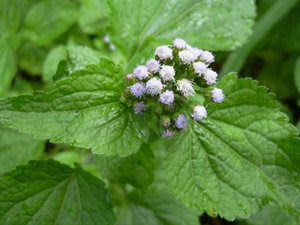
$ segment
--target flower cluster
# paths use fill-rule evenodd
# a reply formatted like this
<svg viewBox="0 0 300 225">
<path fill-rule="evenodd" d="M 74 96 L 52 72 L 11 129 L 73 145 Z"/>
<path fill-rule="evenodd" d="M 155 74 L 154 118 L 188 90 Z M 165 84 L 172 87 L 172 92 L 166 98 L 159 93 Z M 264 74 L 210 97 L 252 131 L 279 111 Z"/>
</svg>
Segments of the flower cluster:
<svg viewBox="0 0 300 225">
<path fill-rule="evenodd" d="M 125 91 L 125 95 L 132 105 L 135 114 L 142 114 L 147 110 L 159 116 L 160 124 L 163 129 L 162 136 L 167 138 L 172 136 L 178 131 L 187 129 L 188 123 L 188 117 L 192 118 L 196 122 L 205 119 L 207 115 L 205 104 L 207 99 L 201 102 L 193 99 L 193 97 L 198 95 L 203 97 L 210 96 L 208 100 L 217 103 L 222 103 L 225 97 L 222 89 L 214 87 L 209 87 L 217 82 L 218 74 L 208 66 L 214 62 L 214 56 L 211 52 L 192 47 L 182 39 L 177 38 L 173 41 L 173 45 L 163 45 L 157 48 L 155 52 L 155 58 L 147 61 L 146 65 L 139 65 L 134 69 L 132 74 L 125 75 L 128 85 Z"/>
</svg>

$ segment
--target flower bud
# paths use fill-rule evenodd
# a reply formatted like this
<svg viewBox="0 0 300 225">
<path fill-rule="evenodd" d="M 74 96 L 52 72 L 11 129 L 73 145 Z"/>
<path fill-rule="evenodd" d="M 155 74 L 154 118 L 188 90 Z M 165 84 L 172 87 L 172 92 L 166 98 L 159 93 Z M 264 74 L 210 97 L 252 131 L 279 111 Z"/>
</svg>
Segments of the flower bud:
<svg viewBox="0 0 300 225">
<path fill-rule="evenodd" d="M 193 117 L 195 121 L 199 121 L 205 118 L 206 116 L 207 118 L 207 115 L 206 108 L 203 106 L 198 105 L 196 106 L 195 107 L 192 114 L 190 115 Z"/>
<path fill-rule="evenodd" d="M 178 49 L 185 49 L 187 46 L 187 44 L 183 39 L 177 38 L 173 41 L 173 46 Z"/>
<path fill-rule="evenodd" d="M 142 65 L 138 66 L 134 69 L 133 73 L 137 79 L 142 80 L 146 79 L 147 77 L 148 79 L 149 71 L 148 73 L 148 68 L 145 66 L 140 66 Z"/>
<path fill-rule="evenodd" d="M 141 98 L 144 94 L 146 90 L 145 86 L 143 85 L 145 84 L 140 83 L 136 83 L 131 86 L 130 87 L 130 91 L 132 95 L 138 98 Z"/>
<path fill-rule="evenodd" d="M 171 105 L 174 101 L 174 93 L 172 91 L 166 90 L 166 91 L 160 94 L 160 96 L 159 101 L 163 104 L 167 105 Z"/>
<path fill-rule="evenodd" d="M 204 78 L 206 82 L 207 85 L 215 84 L 217 79 L 218 74 L 214 71 L 210 69 L 207 69 L 204 74 Z"/>
<path fill-rule="evenodd" d="M 165 45 L 158 47 L 155 52 L 155 54 L 159 59 L 163 60 L 172 59 L 173 57 L 173 53 L 172 49 L 167 46 L 168 45 Z"/>
<path fill-rule="evenodd" d="M 147 80 L 146 87 L 146 92 L 150 95 L 152 96 L 160 94 L 163 88 L 163 86 L 161 80 L 155 77 L 151 78 L 148 82 Z"/>
<path fill-rule="evenodd" d="M 187 79 L 180 79 L 182 80 L 178 80 L 176 84 L 177 88 L 177 89 L 183 96 L 187 97 L 191 96 L 195 94 L 195 92 L 192 85 L 191 81 L 190 81 Z"/>
<path fill-rule="evenodd" d="M 185 115 L 184 114 L 180 114 L 177 118 L 175 122 L 175 126 L 179 129 L 185 129 L 187 126 L 187 119 Z"/>
<path fill-rule="evenodd" d="M 214 102 L 220 103 L 224 101 L 225 95 L 223 94 L 223 90 L 218 88 L 214 88 L 211 93 L 212 94 L 212 98 Z"/>
<path fill-rule="evenodd" d="M 139 103 L 135 103 L 134 106 L 134 110 L 135 114 L 140 114 L 144 112 L 146 108 L 146 104 L 145 106 L 144 102 L 137 102 Z"/>
<path fill-rule="evenodd" d="M 173 66 L 163 65 L 162 66 L 160 72 L 159 70 L 160 78 L 161 78 L 163 82 L 170 81 L 174 81 L 175 73 L 174 67 Z"/>
<path fill-rule="evenodd" d="M 147 61 L 146 65 L 151 72 L 154 73 L 158 72 L 160 69 L 160 62 L 154 59 L 151 59 Z"/>
</svg>

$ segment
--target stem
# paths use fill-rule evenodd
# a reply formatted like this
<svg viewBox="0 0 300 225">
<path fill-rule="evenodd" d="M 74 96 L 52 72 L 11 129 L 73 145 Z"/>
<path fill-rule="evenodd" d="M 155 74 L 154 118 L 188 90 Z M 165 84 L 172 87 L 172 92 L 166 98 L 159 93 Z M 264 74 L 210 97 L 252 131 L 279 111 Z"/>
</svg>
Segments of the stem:
<svg viewBox="0 0 300 225">
<path fill-rule="evenodd" d="M 264 38 L 277 22 L 288 13 L 290 9 L 294 7 L 298 2 L 298 0 L 277 0 L 261 18 L 254 27 L 252 36 L 249 38 L 248 42 L 229 55 L 220 73 L 220 77 L 221 77 L 228 73 L 233 71 L 235 72 L 239 72 L 243 66 L 249 54 L 254 47 L 259 43 L 262 38 Z"/>
</svg>

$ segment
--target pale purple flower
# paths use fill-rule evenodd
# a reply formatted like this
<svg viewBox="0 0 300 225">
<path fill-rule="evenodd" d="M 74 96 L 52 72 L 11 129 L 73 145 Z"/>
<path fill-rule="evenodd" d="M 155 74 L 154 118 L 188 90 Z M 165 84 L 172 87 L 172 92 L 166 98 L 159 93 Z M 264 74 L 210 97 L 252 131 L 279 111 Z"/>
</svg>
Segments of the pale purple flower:
<svg viewBox="0 0 300 225">
<path fill-rule="evenodd" d="M 190 49 L 193 53 L 196 60 L 201 54 L 202 50 L 201 50 L 197 48 L 192 48 Z"/>
<path fill-rule="evenodd" d="M 160 69 L 160 62 L 154 59 L 151 59 L 147 61 L 146 65 L 152 73 L 155 73 L 159 71 Z"/>
<path fill-rule="evenodd" d="M 175 131 L 171 129 L 167 129 L 163 131 L 162 137 L 166 138 L 170 138 L 174 136 L 175 135 Z"/>
<path fill-rule="evenodd" d="M 141 66 L 137 66 L 134 70 L 133 73 L 137 79 L 142 80 L 143 80 L 148 77 L 149 73 L 148 70 L 149 69 L 145 66 L 139 65 Z"/>
<path fill-rule="evenodd" d="M 208 86 L 209 85 L 214 84 L 216 83 L 218 74 L 214 71 L 210 69 L 207 69 L 204 74 L 204 78 Z"/>
<path fill-rule="evenodd" d="M 204 74 L 207 69 L 207 65 L 202 62 L 195 62 L 194 61 L 193 66 L 195 73 L 199 75 L 199 77 Z"/>
<path fill-rule="evenodd" d="M 159 59 L 163 60 L 172 59 L 173 57 L 173 52 L 171 48 L 170 49 L 167 45 L 163 45 L 159 47 L 158 47 L 155 52 L 155 54 Z"/>
<path fill-rule="evenodd" d="M 173 66 L 163 65 L 162 66 L 160 72 L 159 70 L 160 78 L 161 78 L 163 82 L 170 81 L 174 81 L 175 71 Z"/>
<path fill-rule="evenodd" d="M 180 59 L 183 64 L 189 64 L 196 60 L 195 54 L 190 50 L 182 50 L 184 51 L 180 51 L 178 54 Z"/>
<path fill-rule="evenodd" d="M 163 84 L 162 84 L 161 80 L 155 77 L 151 78 L 148 82 L 147 80 L 146 87 L 146 92 L 152 96 L 160 94 L 163 88 Z"/>
<path fill-rule="evenodd" d="M 137 102 L 139 103 L 135 103 L 134 106 L 134 110 L 135 114 L 140 114 L 144 112 L 146 108 L 146 104 L 145 106 L 144 102 Z"/>
<path fill-rule="evenodd" d="M 132 95 L 138 98 L 141 98 L 144 94 L 146 92 L 146 88 L 145 88 L 144 84 L 140 83 L 136 83 L 131 86 L 130 87 L 130 91 Z"/>
<path fill-rule="evenodd" d="M 214 55 L 209 51 L 201 51 L 200 58 L 202 60 L 209 64 L 214 62 Z"/>
<path fill-rule="evenodd" d="M 159 101 L 163 104 L 169 105 L 173 103 L 174 101 L 174 93 L 172 91 L 166 90 L 166 91 L 160 94 L 160 96 Z"/>
<path fill-rule="evenodd" d="M 201 105 L 199 105 L 195 106 L 195 107 L 192 114 L 191 115 L 194 119 L 195 121 L 199 121 L 205 118 L 206 116 L 207 118 L 207 114 L 206 109 L 205 107 Z"/>
<path fill-rule="evenodd" d="M 214 102 L 220 103 L 224 101 L 225 96 L 222 89 L 216 88 L 214 88 L 211 93 L 212 94 L 212 98 Z"/>
<path fill-rule="evenodd" d="M 185 42 L 183 39 L 177 38 L 173 41 L 173 46 L 178 49 L 185 49 L 187 46 L 186 40 Z"/>
<path fill-rule="evenodd" d="M 187 97 L 191 96 L 195 94 L 195 92 L 193 88 L 192 82 L 187 79 L 180 79 L 182 80 L 178 80 L 176 84 L 177 89 L 183 96 Z"/>
<path fill-rule="evenodd" d="M 180 114 L 177 118 L 175 122 L 175 126 L 179 129 L 185 129 L 187 126 L 187 119 L 185 115 L 184 114 Z"/>
</svg>

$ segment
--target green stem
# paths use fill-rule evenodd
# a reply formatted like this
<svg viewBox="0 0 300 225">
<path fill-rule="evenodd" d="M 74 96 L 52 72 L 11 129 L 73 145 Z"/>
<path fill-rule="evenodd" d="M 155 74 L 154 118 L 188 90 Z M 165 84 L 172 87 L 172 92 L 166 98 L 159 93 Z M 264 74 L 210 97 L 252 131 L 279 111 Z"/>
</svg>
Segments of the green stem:
<svg viewBox="0 0 300 225">
<path fill-rule="evenodd" d="M 249 54 L 254 47 L 258 44 L 260 40 L 266 36 L 266 35 L 278 21 L 288 13 L 290 9 L 292 9 L 298 2 L 298 0 L 277 0 L 261 18 L 254 27 L 252 36 L 249 39 L 247 43 L 230 54 L 222 68 L 220 73 L 220 77 L 228 73 L 233 71 L 235 72 L 239 72 L 243 66 Z"/>
</svg>

